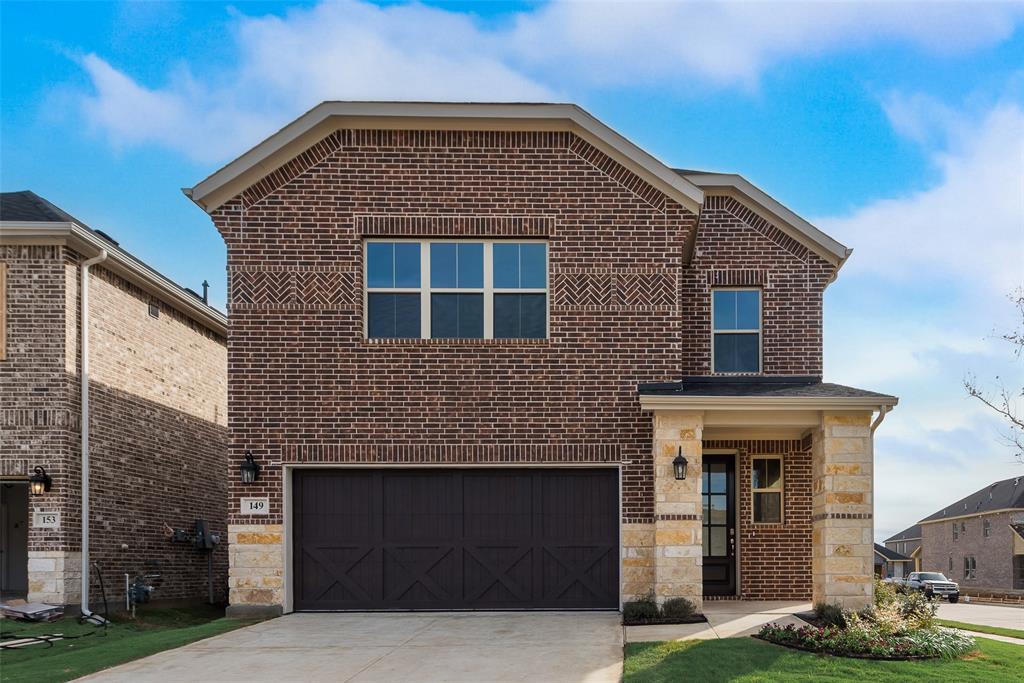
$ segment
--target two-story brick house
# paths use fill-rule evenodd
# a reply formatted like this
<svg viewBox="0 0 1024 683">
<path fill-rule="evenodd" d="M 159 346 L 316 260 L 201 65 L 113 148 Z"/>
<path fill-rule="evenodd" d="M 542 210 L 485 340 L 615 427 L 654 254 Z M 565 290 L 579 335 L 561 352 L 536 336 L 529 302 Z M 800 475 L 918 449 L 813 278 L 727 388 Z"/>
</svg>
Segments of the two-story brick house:
<svg viewBox="0 0 1024 683">
<path fill-rule="evenodd" d="M 991 484 L 941 509 L 920 522 L 922 569 L 926 571 L 939 571 L 961 584 L 961 591 L 969 594 L 972 588 L 999 591 L 1024 590 L 1024 477 L 1014 477 Z"/>
<path fill-rule="evenodd" d="M 227 245 L 229 278 L 230 596 L 234 614 L 299 610 L 457 608 L 614 608 L 638 595 L 685 596 L 700 606 L 703 596 L 812 599 L 860 606 L 872 600 L 872 433 L 896 398 L 822 382 L 822 293 L 851 252 L 737 175 L 674 171 L 574 105 L 327 102 L 318 106 L 185 193 L 211 216 Z M 242 480 L 246 454 L 260 471 Z"/>
<path fill-rule="evenodd" d="M 888 538 L 884 542 L 884 546 L 889 550 L 910 558 L 914 561 L 911 571 L 921 571 L 921 552 L 922 532 L 920 524 L 915 524 Z"/>
<path fill-rule="evenodd" d="M 161 575 L 152 599 L 208 599 L 212 581 L 214 600 L 224 600 L 227 569 L 226 542 L 209 552 L 184 539 L 168 538 L 168 528 L 184 530 L 193 537 L 196 519 L 205 520 L 209 532 L 225 538 L 227 431 L 226 402 L 226 317 L 195 294 L 174 283 L 119 246 L 114 240 L 30 191 L 0 193 L 0 592 L 7 597 L 81 607 L 83 582 L 91 588 L 89 605 L 100 609 L 100 574 L 111 609 L 125 604 L 125 575 Z M 37 493 L 32 496 L 33 478 L 40 479 Z M 83 530 L 83 508 L 90 522 Z"/>
</svg>

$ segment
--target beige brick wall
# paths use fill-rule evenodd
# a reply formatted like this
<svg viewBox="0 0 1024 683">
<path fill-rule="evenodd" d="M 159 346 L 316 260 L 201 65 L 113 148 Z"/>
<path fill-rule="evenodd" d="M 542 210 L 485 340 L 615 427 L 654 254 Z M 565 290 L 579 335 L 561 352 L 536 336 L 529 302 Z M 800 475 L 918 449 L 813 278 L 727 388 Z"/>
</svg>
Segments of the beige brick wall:
<svg viewBox="0 0 1024 683">
<path fill-rule="evenodd" d="M 873 449 L 870 428 L 871 412 L 824 414 L 820 428 L 813 434 L 812 555 L 813 602 L 835 603 L 850 609 L 860 609 L 873 603 Z"/>
</svg>

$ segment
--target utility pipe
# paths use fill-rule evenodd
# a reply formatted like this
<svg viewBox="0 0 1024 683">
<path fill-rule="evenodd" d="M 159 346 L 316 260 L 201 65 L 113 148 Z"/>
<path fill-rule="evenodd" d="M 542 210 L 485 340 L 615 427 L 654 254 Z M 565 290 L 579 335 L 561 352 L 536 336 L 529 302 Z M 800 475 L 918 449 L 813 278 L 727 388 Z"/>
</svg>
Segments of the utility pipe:
<svg viewBox="0 0 1024 683">
<path fill-rule="evenodd" d="M 89 556 L 89 352 L 89 309 L 88 305 L 89 279 L 89 268 L 106 260 L 108 255 L 106 249 L 101 249 L 98 255 L 81 263 L 80 268 L 80 327 L 81 369 L 80 373 L 81 407 L 81 544 L 82 565 L 81 576 L 81 611 L 83 616 L 88 617 L 93 614 L 89 608 L 90 569 Z"/>
</svg>

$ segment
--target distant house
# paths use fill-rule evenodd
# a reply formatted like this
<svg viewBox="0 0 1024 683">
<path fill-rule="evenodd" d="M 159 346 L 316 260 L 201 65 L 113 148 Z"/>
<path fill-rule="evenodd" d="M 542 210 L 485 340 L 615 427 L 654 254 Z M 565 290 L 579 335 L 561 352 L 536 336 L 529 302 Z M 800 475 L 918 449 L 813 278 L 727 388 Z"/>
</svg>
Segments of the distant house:
<svg viewBox="0 0 1024 683">
<path fill-rule="evenodd" d="M 913 569 L 913 559 L 877 543 L 874 546 L 874 563 L 876 576 L 880 578 L 901 578 L 907 576 Z"/>
<path fill-rule="evenodd" d="M 124 603 L 125 575 L 161 574 L 153 599 L 207 599 L 211 579 L 218 600 L 226 593 L 227 543 L 221 544 L 209 555 L 191 542 L 197 518 L 226 541 L 227 468 L 226 371 L 226 318 L 197 294 L 174 283 L 119 246 L 117 242 L 30 191 L 0 193 L 0 593 L 9 598 L 68 605 L 84 602 L 81 586 L 92 586 L 92 606 L 100 602 L 99 573 L 111 608 Z M 84 449 L 88 460 L 88 501 L 82 496 Z M 87 544 L 80 519 L 88 504 Z M 185 529 L 176 542 L 167 537 L 169 529 Z M 83 403 L 88 406 L 88 421 L 81 421 Z"/>
<path fill-rule="evenodd" d="M 994 483 L 946 507 L 921 521 L 922 562 L 921 569 L 925 571 L 940 571 L 963 586 L 997 590 L 1024 589 L 1024 477 L 1016 477 Z"/>
<path fill-rule="evenodd" d="M 921 547 L 921 524 L 916 524 L 890 537 L 884 541 L 884 545 L 887 549 L 908 557 L 914 560 L 914 571 L 921 571 L 921 565 L 920 557 Z"/>
</svg>

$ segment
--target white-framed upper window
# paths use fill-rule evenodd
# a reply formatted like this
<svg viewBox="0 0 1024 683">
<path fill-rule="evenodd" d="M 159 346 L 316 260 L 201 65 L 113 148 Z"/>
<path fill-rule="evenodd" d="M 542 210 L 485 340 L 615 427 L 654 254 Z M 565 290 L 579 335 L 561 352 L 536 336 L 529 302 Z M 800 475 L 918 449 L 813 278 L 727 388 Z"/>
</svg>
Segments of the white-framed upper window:
<svg viewBox="0 0 1024 683">
<path fill-rule="evenodd" d="M 991 521 L 988 519 L 983 519 L 983 537 L 991 537 Z"/>
<path fill-rule="evenodd" d="M 365 330 L 368 338 L 477 339 L 541 339 L 547 337 L 549 312 L 547 242 L 540 240 L 517 240 L 513 241 L 432 239 L 428 240 L 394 239 L 370 239 L 365 242 Z"/>
<path fill-rule="evenodd" d="M 748 288 L 712 289 L 712 367 L 714 373 L 760 373 L 762 365 L 761 314 L 761 290 Z"/>
<path fill-rule="evenodd" d="M 781 523 L 783 516 L 783 503 L 784 489 L 782 459 L 777 456 L 754 456 L 752 460 L 752 479 L 751 483 L 752 499 L 752 515 L 754 523 Z"/>
</svg>

